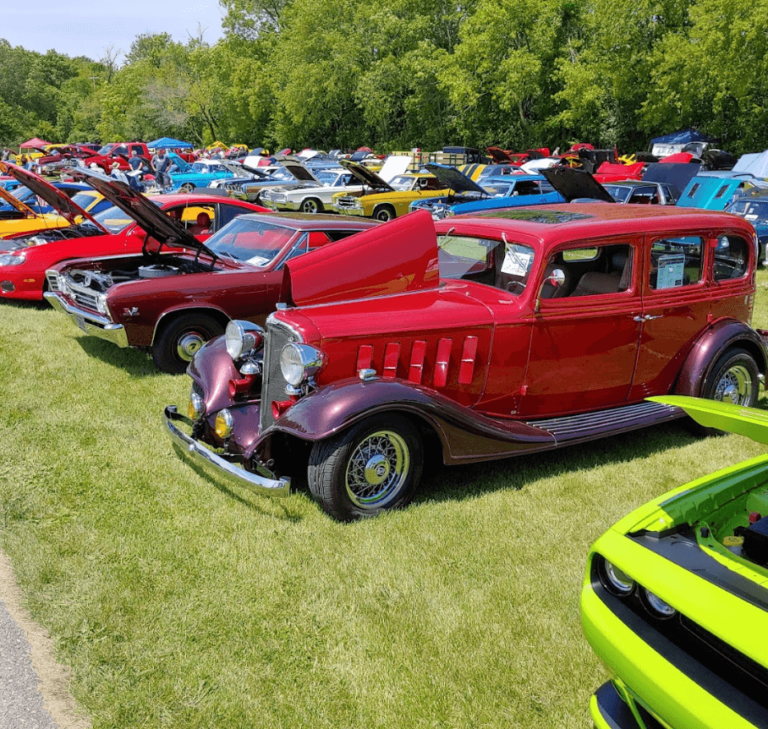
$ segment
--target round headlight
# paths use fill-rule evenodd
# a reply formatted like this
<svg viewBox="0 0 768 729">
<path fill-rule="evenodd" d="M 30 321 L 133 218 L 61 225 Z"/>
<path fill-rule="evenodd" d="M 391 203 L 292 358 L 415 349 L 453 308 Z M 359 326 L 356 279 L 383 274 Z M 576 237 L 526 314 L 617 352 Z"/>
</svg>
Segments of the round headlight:
<svg viewBox="0 0 768 729">
<path fill-rule="evenodd" d="M 284 379 L 291 385 L 296 387 L 312 377 L 324 364 L 322 352 L 314 347 L 303 344 L 289 343 L 282 349 L 280 360 L 281 369 Z"/>
<path fill-rule="evenodd" d="M 204 412 L 204 407 L 205 409 L 203 398 L 196 392 L 192 392 L 190 396 L 190 401 L 188 407 L 188 415 L 190 419 L 197 420 L 201 418 Z"/>
<path fill-rule="evenodd" d="M 247 321 L 232 320 L 227 325 L 225 333 L 226 349 L 233 360 L 237 360 L 244 355 L 257 348 L 261 343 L 263 339 L 263 329 L 259 326 Z"/>
<path fill-rule="evenodd" d="M 233 428 L 233 417 L 231 413 L 228 409 L 222 409 L 217 415 L 215 421 L 215 427 L 214 427 L 216 435 L 222 439 L 226 439 L 231 435 Z"/>
<path fill-rule="evenodd" d="M 626 596 L 631 593 L 635 585 L 635 581 L 624 572 L 608 560 L 604 558 L 603 565 L 602 574 L 604 585 L 610 592 L 620 596 Z"/>
<path fill-rule="evenodd" d="M 647 606 L 649 610 L 655 617 L 663 619 L 668 619 L 673 617 L 677 614 L 677 610 L 647 589 L 643 589 L 643 594 Z"/>
</svg>

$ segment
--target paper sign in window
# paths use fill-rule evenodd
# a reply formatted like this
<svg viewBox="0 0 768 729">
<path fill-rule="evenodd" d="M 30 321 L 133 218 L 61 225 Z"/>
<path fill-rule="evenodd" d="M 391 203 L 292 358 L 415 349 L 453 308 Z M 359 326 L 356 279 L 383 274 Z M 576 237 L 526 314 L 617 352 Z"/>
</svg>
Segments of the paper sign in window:
<svg viewBox="0 0 768 729">
<path fill-rule="evenodd" d="M 531 266 L 532 258 L 532 253 L 523 253 L 516 251 L 508 246 L 506 249 L 506 254 L 501 269 L 502 273 L 518 276 L 525 276 L 528 272 Z"/>
<path fill-rule="evenodd" d="M 683 285 L 685 270 L 685 254 L 665 254 L 658 258 L 657 290 L 679 287 Z"/>
</svg>

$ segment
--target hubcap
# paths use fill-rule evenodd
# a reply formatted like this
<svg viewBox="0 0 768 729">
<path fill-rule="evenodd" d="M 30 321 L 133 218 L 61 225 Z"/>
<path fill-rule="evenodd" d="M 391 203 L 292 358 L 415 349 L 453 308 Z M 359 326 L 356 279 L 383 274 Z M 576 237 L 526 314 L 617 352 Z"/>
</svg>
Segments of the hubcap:
<svg viewBox="0 0 768 729">
<path fill-rule="evenodd" d="M 308 213 L 315 213 L 317 209 L 317 204 L 313 201 L 309 200 L 304 202 L 303 208 L 303 212 Z"/>
<path fill-rule="evenodd" d="M 399 434 L 391 431 L 379 431 L 368 436 L 356 447 L 349 460 L 346 473 L 346 487 L 348 495 L 356 506 L 363 509 L 379 508 L 394 500 L 406 481 L 410 467 L 410 456 L 408 446 Z"/>
<path fill-rule="evenodd" d="M 184 335 L 179 341 L 177 348 L 177 353 L 180 358 L 185 361 L 191 361 L 195 354 L 199 351 L 206 341 L 200 333 L 192 332 Z"/>
<path fill-rule="evenodd" d="M 748 370 L 742 365 L 735 365 L 723 373 L 714 391 L 713 399 L 718 401 L 727 402 L 737 405 L 746 405 L 751 401 L 752 383 Z"/>
</svg>

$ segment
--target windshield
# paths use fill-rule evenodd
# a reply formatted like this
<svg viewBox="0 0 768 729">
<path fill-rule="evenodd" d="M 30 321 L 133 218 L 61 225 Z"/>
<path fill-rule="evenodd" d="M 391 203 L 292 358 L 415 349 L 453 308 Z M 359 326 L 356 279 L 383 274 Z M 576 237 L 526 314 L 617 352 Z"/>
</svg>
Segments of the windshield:
<svg viewBox="0 0 768 729">
<path fill-rule="evenodd" d="M 623 203 L 627 202 L 631 196 L 633 188 L 631 187 L 615 185 L 603 184 L 608 193 L 616 202 Z"/>
<path fill-rule="evenodd" d="M 339 173 L 337 173 L 326 171 L 319 171 L 314 174 L 324 186 L 333 186 L 339 176 Z"/>
<path fill-rule="evenodd" d="M 213 165 L 209 165 L 199 162 L 197 162 L 192 165 L 192 171 L 198 173 L 207 173 L 215 171 L 218 167 Z"/>
<path fill-rule="evenodd" d="M 12 191 L 13 196 L 20 200 L 24 202 L 32 201 L 34 197 L 34 193 L 28 188 L 24 186 L 21 186 Z"/>
<path fill-rule="evenodd" d="M 88 207 L 93 204 L 97 197 L 98 193 L 92 192 L 80 192 L 72 197 L 72 201 L 77 205 L 85 210 L 88 210 Z"/>
<path fill-rule="evenodd" d="M 267 266 L 275 259 L 296 234 L 294 230 L 255 220 L 240 217 L 235 219 L 206 241 L 206 247 L 218 256 L 252 264 L 261 267 Z"/>
<path fill-rule="evenodd" d="M 271 179 L 275 180 L 288 181 L 295 181 L 295 177 L 289 172 L 284 168 L 280 168 L 271 175 Z"/>
<path fill-rule="evenodd" d="M 534 250 L 528 246 L 519 244 L 468 236 L 449 234 L 438 238 L 440 275 L 444 278 L 459 279 L 470 279 L 503 289 L 514 295 L 520 295 L 524 290 L 533 266 Z"/>
<path fill-rule="evenodd" d="M 484 188 L 491 196 L 496 197 L 508 197 L 512 195 L 513 185 L 509 184 L 508 185 L 500 184 L 486 185 Z"/>
<path fill-rule="evenodd" d="M 750 221 L 768 221 L 768 200 L 755 201 L 753 200 L 744 199 L 737 200 L 726 207 L 726 211 L 740 216 Z"/>
<path fill-rule="evenodd" d="M 409 177 L 405 175 L 398 175 L 391 180 L 389 184 L 395 191 L 410 191 L 413 186 L 415 178 Z"/>
<path fill-rule="evenodd" d="M 106 155 L 116 146 L 115 143 L 111 143 L 102 147 L 98 150 L 97 155 Z"/>
</svg>

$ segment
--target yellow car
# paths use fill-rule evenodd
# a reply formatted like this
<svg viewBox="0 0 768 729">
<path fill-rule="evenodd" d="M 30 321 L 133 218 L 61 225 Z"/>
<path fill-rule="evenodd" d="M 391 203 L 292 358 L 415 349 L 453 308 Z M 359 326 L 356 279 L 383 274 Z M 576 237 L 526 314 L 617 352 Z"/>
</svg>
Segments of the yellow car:
<svg viewBox="0 0 768 729">
<path fill-rule="evenodd" d="M 332 207 L 339 213 L 373 218 L 382 221 L 388 221 L 401 215 L 408 213 L 410 204 L 416 200 L 449 195 L 451 191 L 441 187 L 437 179 L 432 174 L 399 174 L 387 182 L 373 172 L 362 165 L 341 159 L 340 164 L 344 167 L 365 186 L 361 193 L 340 193 L 332 198 Z"/>
<path fill-rule="evenodd" d="M 39 214 L 35 212 L 17 198 L 0 187 L 0 200 L 10 205 L 14 210 L 0 215 L 0 238 L 4 238 L 12 235 L 33 232 L 45 229 L 51 229 L 67 227 L 70 223 L 63 217 L 55 214 Z"/>
</svg>

